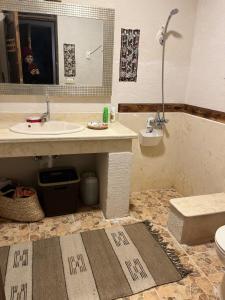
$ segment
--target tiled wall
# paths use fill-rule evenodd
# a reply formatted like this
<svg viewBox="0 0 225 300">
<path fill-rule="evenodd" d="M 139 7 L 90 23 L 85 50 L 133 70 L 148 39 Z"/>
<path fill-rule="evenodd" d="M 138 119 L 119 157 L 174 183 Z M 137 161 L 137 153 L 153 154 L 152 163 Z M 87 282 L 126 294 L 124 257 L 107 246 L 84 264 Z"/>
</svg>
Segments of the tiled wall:
<svg viewBox="0 0 225 300">
<path fill-rule="evenodd" d="M 178 191 L 185 196 L 194 195 L 207 194 L 225 191 L 225 165 L 224 160 L 225 138 L 225 124 L 209 120 L 179 112 L 180 113 L 166 113 L 166 118 L 169 119 L 163 140 L 157 147 L 141 147 L 136 139 L 133 144 L 134 159 L 132 177 L 132 190 L 135 191 L 175 186 Z M 120 113 L 119 118 L 120 122 L 137 132 L 146 126 L 146 120 L 150 113 Z"/>
<path fill-rule="evenodd" d="M 185 113 L 179 123 L 180 133 L 179 142 L 175 145 L 178 147 L 177 166 L 177 170 L 175 180 L 175 186 L 183 195 L 195 195 L 215 193 L 225 191 L 225 161 L 224 157 L 225 145 L 225 124 L 186 114 Z"/>
<path fill-rule="evenodd" d="M 133 147 L 134 157 L 132 173 L 132 182 L 131 186 L 133 191 L 160 188 L 166 188 L 174 186 L 176 167 L 176 160 L 178 153 L 178 147 L 180 132 L 180 125 L 182 118 L 181 113 L 167 113 L 166 116 L 169 120 L 169 123 L 167 124 L 165 134 L 161 143 L 155 147 L 141 147 L 138 140 L 133 140 Z M 146 121 L 150 113 L 119 113 L 119 121 L 133 130 L 138 133 L 142 129 L 146 127 Z"/>
</svg>

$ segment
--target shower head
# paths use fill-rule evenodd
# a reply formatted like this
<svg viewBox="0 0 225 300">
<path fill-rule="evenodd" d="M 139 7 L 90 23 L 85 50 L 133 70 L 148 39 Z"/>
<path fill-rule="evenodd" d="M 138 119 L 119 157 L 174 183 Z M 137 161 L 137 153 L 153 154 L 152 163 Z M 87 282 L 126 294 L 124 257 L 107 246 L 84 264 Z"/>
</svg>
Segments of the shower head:
<svg viewBox="0 0 225 300">
<path fill-rule="evenodd" d="M 157 35 L 157 39 L 162 46 L 164 46 L 167 38 L 167 31 L 169 23 L 173 15 L 177 14 L 180 11 L 176 8 L 174 9 L 172 9 L 167 19 L 166 24 L 166 25 L 162 27 L 160 31 L 159 31 Z"/>
<path fill-rule="evenodd" d="M 180 11 L 176 8 L 174 9 L 170 12 L 170 16 L 171 16 L 176 14 Z"/>
</svg>

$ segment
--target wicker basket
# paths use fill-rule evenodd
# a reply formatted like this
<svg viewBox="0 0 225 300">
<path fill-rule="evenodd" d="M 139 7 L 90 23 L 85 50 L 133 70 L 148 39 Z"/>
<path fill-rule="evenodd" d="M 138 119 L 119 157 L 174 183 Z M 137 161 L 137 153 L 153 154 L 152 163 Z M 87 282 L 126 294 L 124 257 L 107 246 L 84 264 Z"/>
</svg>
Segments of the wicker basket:
<svg viewBox="0 0 225 300">
<path fill-rule="evenodd" d="M 44 213 L 40 205 L 37 195 L 36 191 L 32 189 L 34 193 L 31 197 L 23 198 L 19 198 L 13 199 L 5 197 L 0 195 L 0 217 L 7 219 L 23 222 L 33 222 L 38 221 L 44 218 Z"/>
</svg>

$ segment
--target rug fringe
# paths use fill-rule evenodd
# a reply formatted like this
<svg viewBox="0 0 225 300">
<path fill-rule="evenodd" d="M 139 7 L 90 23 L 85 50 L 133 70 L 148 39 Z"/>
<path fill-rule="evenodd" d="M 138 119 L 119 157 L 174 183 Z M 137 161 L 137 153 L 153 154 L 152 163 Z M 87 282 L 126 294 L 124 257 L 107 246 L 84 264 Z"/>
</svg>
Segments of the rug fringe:
<svg viewBox="0 0 225 300">
<path fill-rule="evenodd" d="M 176 253 L 176 251 L 175 250 L 168 247 L 168 242 L 165 242 L 159 231 L 153 228 L 153 224 L 150 221 L 146 220 L 143 223 L 145 224 L 153 237 L 160 245 L 168 257 L 174 265 L 178 272 L 181 276 L 183 278 L 185 278 L 188 274 L 192 273 L 192 270 L 185 268 L 183 264 L 181 263 L 180 259 Z"/>
</svg>

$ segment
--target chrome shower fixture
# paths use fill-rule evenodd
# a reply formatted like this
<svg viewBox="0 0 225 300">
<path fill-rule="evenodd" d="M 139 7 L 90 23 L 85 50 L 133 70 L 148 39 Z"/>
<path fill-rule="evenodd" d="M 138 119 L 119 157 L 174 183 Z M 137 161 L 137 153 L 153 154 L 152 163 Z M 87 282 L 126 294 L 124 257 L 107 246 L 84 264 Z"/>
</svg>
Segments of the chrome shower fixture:
<svg viewBox="0 0 225 300">
<path fill-rule="evenodd" d="M 180 11 L 176 8 L 172 10 L 171 11 L 169 15 L 165 26 L 162 26 L 157 35 L 157 37 L 159 41 L 159 43 L 163 46 L 165 44 L 167 36 L 167 31 L 168 27 L 171 17 L 179 12 Z"/>
<path fill-rule="evenodd" d="M 169 23 L 173 15 L 177 14 L 180 11 L 176 8 L 174 9 L 172 9 L 167 19 L 165 26 L 162 26 L 160 31 L 157 36 L 160 44 L 161 44 L 163 48 L 162 53 L 162 79 L 161 77 L 162 83 L 162 114 L 163 114 L 161 119 L 161 117 L 159 112 L 158 111 L 157 117 L 159 121 L 160 119 L 160 124 L 164 124 L 168 121 L 165 118 L 165 112 L 164 93 L 164 74 L 165 56 L 165 49 L 167 37 L 167 31 Z"/>
<path fill-rule="evenodd" d="M 171 16 L 176 14 L 180 11 L 176 8 L 172 10 L 170 14 Z"/>
</svg>

